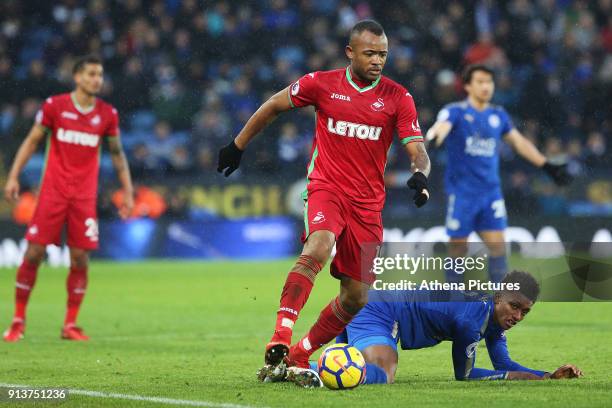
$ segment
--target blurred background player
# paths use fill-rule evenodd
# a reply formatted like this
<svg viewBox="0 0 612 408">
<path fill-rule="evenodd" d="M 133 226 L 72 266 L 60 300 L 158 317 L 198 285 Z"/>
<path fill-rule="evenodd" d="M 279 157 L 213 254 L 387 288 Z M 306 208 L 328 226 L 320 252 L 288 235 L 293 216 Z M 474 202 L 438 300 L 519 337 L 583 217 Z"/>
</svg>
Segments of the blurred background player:
<svg viewBox="0 0 612 408">
<path fill-rule="evenodd" d="M 553 164 L 526 138 L 516 129 L 504 108 L 490 103 L 494 93 L 494 72 L 485 65 L 473 65 L 466 67 L 463 76 L 464 88 L 468 97 L 462 101 L 446 105 L 439 113 L 436 121 L 426 134 L 427 142 L 435 140 L 435 145 L 439 146 L 446 140 L 448 158 L 445 173 L 445 189 L 447 196 L 446 230 L 450 238 L 450 256 L 464 256 L 467 252 L 467 243 L 469 234 L 476 231 L 489 249 L 489 272 L 491 280 L 499 283 L 507 271 L 504 237 L 507 219 L 499 172 L 499 148 L 502 139 L 511 146 L 518 155 L 537 167 L 541 168 L 559 185 L 567 185 L 571 180 L 565 165 Z M 448 270 L 447 279 L 452 282 L 462 281 L 462 276 Z"/>
<path fill-rule="evenodd" d="M 366 265 L 375 255 L 376 247 L 382 240 L 382 223 L 381 212 L 385 198 L 383 174 L 395 130 L 411 161 L 413 174 L 407 185 L 415 190 L 414 201 L 418 208 L 428 201 L 427 178 L 430 168 L 429 158 L 424 147 L 413 98 L 404 87 L 381 75 L 388 53 L 388 43 L 382 27 L 374 21 L 366 20 L 357 23 L 351 30 L 346 52 L 351 64 L 343 69 L 314 72 L 304 76 L 266 101 L 248 121 L 236 138 L 220 151 L 218 171 L 228 176 L 238 168 L 243 150 L 254 137 L 279 114 L 296 107 L 314 106 L 317 114 L 316 131 L 307 175 L 308 183 L 303 198 L 305 202 L 304 215 L 305 230 L 303 236 L 304 248 L 295 265 L 289 273 L 282 292 L 274 334 L 266 347 L 265 366 L 260 372 L 260 379 L 264 380 L 268 371 L 285 360 L 288 366 L 308 370 L 308 359 L 312 353 L 338 335 L 367 301 L 368 289 L 374 274 L 362 270 L 362 256 Z M 293 326 L 310 293 L 317 275 L 330 257 L 334 243 L 337 251 L 331 266 L 331 274 L 341 281 L 339 296 L 323 309 L 316 323 L 302 339 L 290 348 Z M 361 244 L 372 244 L 362 255 Z"/>
<path fill-rule="evenodd" d="M 22 170 L 43 139 L 47 138 L 47 160 L 41 184 L 37 207 L 26 234 L 28 246 L 16 276 L 15 314 L 11 325 L 4 335 L 4 341 L 13 342 L 20 340 L 24 336 L 27 303 L 36 280 L 38 268 L 45 255 L 47 244 L 60 244 L 62 231 L 66 226 L 67 244 L 70 249 L 70 269 L 67 280 L 68 302 L 61 338 L 71 340 L 87 340 L 88 336 L 75 323 L 87 287 L 88 253 L 98 247 L 98 229 L 96 209 L 100 148 L 102 139 L 107 139 L 114 167 L 125 194 L 120 216 L 125 219 L 133 207 L 133 189 L 129 169 L 119 137 L 118 113 L 112 106 L 96 97 L 103 85 L 103 68 L 101 59 L 90 55 L 78 60 L 73 69 L 73 77 L 77 87 L 73 92 L 52 96 L 46 100 L 36 117 L 36 122 L 21 145 L 14 160 L 4 191 L 6 200 L 13 203 L 18 199 L 20 190 L 19 177 Z"/>
<path fill-rule="evenodd" d="M 365 384 L 393 383 L 398 362 L 397 345 L 399 341 L 403 350 L 432 347 L 444 340 L 452 341 L 452 354 L 455 378 L 459 380 L 530 380 L 572 378 L 583 376 L 581 370 L 570 364 L 563 365 L 552 373 L 527 368 L 512 360 L 507 349 L 506 332 L 524 319 L 535 303 L 540 291 L 537 281 L 527 272 L 514 271 L 507 274 L 502 282 L 521 285 L 519 290 L 502 290 L 477 302 L 438 302 L 414 301 L 414 291 L 372 291 L 369 302 L 348 326 L 345 332 L 337 340 L 354 346 L 362 352 L 367 363 Z M 475 367 L 476 352 L 481 339 L 484 339 L 494 370 Z"/>
</svg>

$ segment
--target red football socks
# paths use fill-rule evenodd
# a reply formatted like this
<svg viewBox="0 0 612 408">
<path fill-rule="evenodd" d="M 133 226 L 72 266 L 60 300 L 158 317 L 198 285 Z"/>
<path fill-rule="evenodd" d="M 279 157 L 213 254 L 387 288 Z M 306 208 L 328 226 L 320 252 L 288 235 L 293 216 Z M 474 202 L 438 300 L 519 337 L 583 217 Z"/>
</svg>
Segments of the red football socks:
<svg viewBox="0 0 612 408">
<path fill-rule="evenodd" d="M 314 352 L 340 334 L 353 318 L 353 315 L 347 312 L 342 306 L 338 297 L 337 297 L 323 309 L 318 319 L 305 337 L 301 339 L 298 343 L 291 347 L 289 354 L 289 358 L 291 362 L 299 367 L 308 367 L 308 359 Z"/>
<path fill-rule="evenodd" d="M 308 255 L 300 255 L 295 265 L 288 275 L 282 292 L 274 334 L 271 340 L 272 343 L 279 343 L 290 344 L 294 324 L 297 319 L 311 292 L 316 276 L 323 267 L 314 258 Z"/>
<path fill-rule="evenodd" d="M 67 309 L 64 326 L 70 326 L 75 325 L 82 301 L 86 292 L 87 282 L 87 267 L 81 268 L 71 267 L 67 280 L 67 290 L 68 294 Z"/>
<path fill-rule="evenodd" d="M 26 310 L 30 295 L 35 283 L 37 275 L 38 264 L 31 263 L 25 259 L 24 259 L 17 272 L 16 280 L 15 301 L 15 310 L 14 321 L 25 321 L 26 314 Z"/>
</svg>

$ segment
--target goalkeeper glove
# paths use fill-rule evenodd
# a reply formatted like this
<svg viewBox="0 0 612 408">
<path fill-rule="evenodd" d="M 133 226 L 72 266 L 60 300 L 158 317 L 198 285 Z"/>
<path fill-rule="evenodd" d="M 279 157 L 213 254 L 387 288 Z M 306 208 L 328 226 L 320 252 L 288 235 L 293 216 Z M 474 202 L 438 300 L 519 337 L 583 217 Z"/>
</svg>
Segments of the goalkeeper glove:
<svg viewBox="0 0 612 408">
<path fill-rule="evenodd" d="M 567 164 L 552 164 L 547 161 L 542 168 L 553 180 L 557 185 L 562 186 L 569 184 L 574 179 L 567 170 Z"/>
<path fill-rule="evenodd" d="M 409 188 L 415 190 L 415 193 L 413 197 L 413 200 L 417 208 L 421 207 L 427 202 L 429 198 L 429 194 L 427 188 L 427 177 L 421 172 L 415 172 L 409 180 L 408 179 L 407 185 Z"/>
<path fill-rule="evenodd" d="M 224 176 L 227 177 L 233 173 L 239 167 L 241 158 L 243 151 L 239 149 L 233 140 L 228 144 L 228 145 L 219 150 L 218 166 L 217 170 L 220 174 L 225 170 Z"/>
</svg>

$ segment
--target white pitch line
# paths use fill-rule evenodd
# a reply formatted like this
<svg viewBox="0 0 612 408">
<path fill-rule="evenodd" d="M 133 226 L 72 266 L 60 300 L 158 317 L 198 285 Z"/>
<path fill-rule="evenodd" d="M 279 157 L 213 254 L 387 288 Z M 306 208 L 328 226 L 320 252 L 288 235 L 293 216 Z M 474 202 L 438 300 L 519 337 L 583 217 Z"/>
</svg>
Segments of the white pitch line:
<svg viewBox="0 0 612 408">
<path fill-rule="evenodd" d="M 177 399 L 161 397 L 152 397 L 146 396 L 103 392 L 87 390 L 73 389 L 67 389 L 68 394 L 80 395 L 97 398 L 102 398 L 119 399 L 151 402 L 171 405 L 190 406 L 216 408 L 256 408 L 252 406 L 227 403 L 220 403 L 208 401 L 188 400 Z M 14 384 L 0 383 L 0 387 L 9 388 L 58 388 L 62 388 L 60 387 L 37 386 Z"/>
</svg>

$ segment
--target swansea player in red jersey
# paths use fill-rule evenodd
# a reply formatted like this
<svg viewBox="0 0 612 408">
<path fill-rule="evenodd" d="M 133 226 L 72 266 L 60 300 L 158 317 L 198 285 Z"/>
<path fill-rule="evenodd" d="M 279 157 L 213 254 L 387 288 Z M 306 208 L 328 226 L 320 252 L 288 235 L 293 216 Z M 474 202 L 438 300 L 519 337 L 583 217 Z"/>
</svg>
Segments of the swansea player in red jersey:
<svg viewBox="0 0 612 408">
<path fill-rule="evenodd" d="M 49 97 L 43 104 L 36 117 L 36 121 L 17 153 L 4 190 L 5 198 L 11 202 L 17 201 L 20 189 L 19 175 L 41 141 L 47 140 L 47 159 L 41 183 L 37 207 L 26 234 L 28 245 L 23 261 L 18 270 L 16 281 L 15 312 L 12 324 L 4 334 L 4 341 L 14 342 L 22 338 L 25 330 L 26 306 L 37 276 L 37 271 L 49 244 L 60 244 L 62 232 L 65 226 L 67 241 L 70 251 L 70 269 L 67 280 L 68 301 L 65 319 L 61 334 L 62 338 L 72 340 L 88 340 L 87 336 L 75 323 L 87 287 L 88 253 L 98 247 L 98 227 L 96 213 L 100 148 L 103 139 L 107 138 L 113 163 L 120 182 L 126 194 L 119 216 L 126 219 L 133 206 L 133 189 L 129 170 L 119 137 L 118 114 L 114 107 L 96 97 L 103 84 L 103 61 L 90 55 L 77 61 L 73 70 L 76 87 L 73 92 Z"/>
<path fill-rule="evenodd" d="M 424 147 L 414 102 L 410 94 L 404 87 L 381 75 L 388 54 L 388 43 L 382 27 L 374 21 L 366 20 L 356 24 L 351 31 L 346 53 L 351 65 L 343 69 L 308 74 L 270 98 L 255 112 L 234 140 L 220 151 L 218 171 L 228 175 L 238 168 L 242 154 L 253 137 L 282 112 L 305 106 L 314 106 L 316 110 L 316 127 L 310 163 L 307 169 L 307 188 L 303 195 L 305 202 L 303 250 L 296 263 L 289 273 L 282 291 L 274 334 L 265 349 L 265 365 L 258 375 L 262 381 L 285 362 L 296 373 L 308 367 L 308 358 L 316 350 L 337 336 L 367 302 L 367 291 L 374 277 L 368 268 L 382 239 L 383 232 L 381 214 L 385 199 L 384 174 L 388 150 L 396 133 L 411 160 L 413 175 L 407 185 L 415 191 L 414 202 L 419 207 L 424 205 L 429 196 L 426 185 L 431 163 Z M 331 265 L 331 274 L 340 280 L 340 294 L 324 308 L 315 324 L 301 340 L 290 347 L 293 326 L 310 293 L 317 275 L 330 257 L 335 243 L 336 254 Z M 362 254 L 363 244 L 368 245 Z"/>
</svg>

